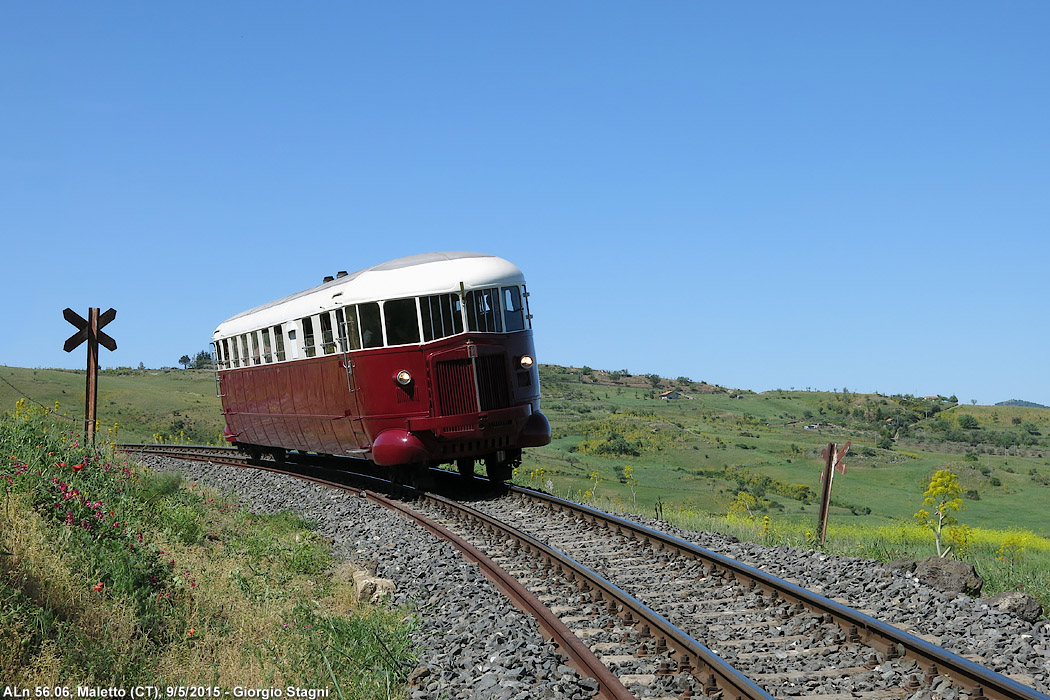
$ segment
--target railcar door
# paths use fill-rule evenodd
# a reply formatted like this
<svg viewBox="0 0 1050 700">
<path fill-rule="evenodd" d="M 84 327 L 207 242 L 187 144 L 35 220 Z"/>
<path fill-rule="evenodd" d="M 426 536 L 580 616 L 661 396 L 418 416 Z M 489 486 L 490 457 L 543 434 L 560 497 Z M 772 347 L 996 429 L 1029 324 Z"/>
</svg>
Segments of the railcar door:
<svg viewBox="0 0 1050 700">
<path fill-rule="evenodd" d="M 352 350 L 360 349 L 360 336 L 358 330 L 356 307 L 352 306 L 346 308 L 340 307 L 335 312 L 336 320 L 339 331 L 339 347 L 342 353 L 342 365 L 345 371 L 349 397 L 345 414 L 350 426 L 357 449 L 351 451 L 352 454 L 361 454 L 367 452 L 371 445 L 367 435 L 363 428 L 361 412 L 361 402 L 358 395 L 358 383 L 355 376 L 354 358 Z"/>
</svg>

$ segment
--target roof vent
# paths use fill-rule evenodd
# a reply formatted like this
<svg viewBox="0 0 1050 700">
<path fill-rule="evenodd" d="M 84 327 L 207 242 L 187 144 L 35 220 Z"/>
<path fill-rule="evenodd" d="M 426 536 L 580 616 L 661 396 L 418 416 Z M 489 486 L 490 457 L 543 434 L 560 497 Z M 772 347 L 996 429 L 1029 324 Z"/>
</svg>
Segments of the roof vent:
<svg viewBox="0 0 1050 700">
<path fill-rule="evenodd" d="M 344 270 L 342 271 L 338 271 L 336 275 L 337 278 L 341 278 L 347 276 L 348 272 Z"/>
<path fill-rule="evenodd" d="M 327 283 L 333 281 L 335 277 L 328 275 L 330 276 L 325 276 L 323 279 L 323 283 Z"/>
</svg>

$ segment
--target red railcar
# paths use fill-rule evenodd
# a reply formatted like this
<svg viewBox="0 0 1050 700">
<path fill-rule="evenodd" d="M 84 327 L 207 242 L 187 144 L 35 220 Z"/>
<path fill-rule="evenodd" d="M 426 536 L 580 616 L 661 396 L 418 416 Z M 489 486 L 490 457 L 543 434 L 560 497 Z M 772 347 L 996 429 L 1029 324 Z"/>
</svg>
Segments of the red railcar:
<svg viewBox="0 0 1050 700">
<path fill-rule="evenodd" d="M 522 448 L 550 443 L 550 425 L 539 409 L 539 387 L 526 286 L 522 272 L 510 262 L 493 256 L 459 252 L 425 254 L 396 260 L 350 274 L 342 272 L 314 288 L 241 313 L 220 324 L 213 336 L 227 440 L 249 451 L 279 453 L 288 450 L 364 457 L 384 467 L 419 467 L 452 462 L 472 473 L 475 461 L 484 460 L 491 478 L 505 480 L 520 461 Z"/>
</svg>

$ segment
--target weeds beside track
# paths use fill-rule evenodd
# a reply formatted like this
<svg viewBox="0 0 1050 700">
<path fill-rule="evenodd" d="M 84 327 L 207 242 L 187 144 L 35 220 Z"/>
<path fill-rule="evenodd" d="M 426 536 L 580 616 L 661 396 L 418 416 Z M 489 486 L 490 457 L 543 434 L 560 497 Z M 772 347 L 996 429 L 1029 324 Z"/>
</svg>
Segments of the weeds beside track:
<svg viewBox="0 0 1050 700">
<path fill-rule="evenodd" d="M 356 698 L 387 697 L 403 692 L 405 667 L 410 668 L 409 623 L 401 612 L 355 602 L 351 570 L 332 559 L 329 546 L 307 523 L 293 514 L 260 515 L 215 491 L 184 482 L 177 476 L 147 471 L 108 448 L 97 450 L 84 446 L 67 421 L 60 423 L 22 404 L 0 417 L 0 484 L 4 493 L 0 538 L 0 674 L 6 682 L 29 686 L 217 685 L 221 686 L 330 688 L 333 697 Z"/>
</svg>

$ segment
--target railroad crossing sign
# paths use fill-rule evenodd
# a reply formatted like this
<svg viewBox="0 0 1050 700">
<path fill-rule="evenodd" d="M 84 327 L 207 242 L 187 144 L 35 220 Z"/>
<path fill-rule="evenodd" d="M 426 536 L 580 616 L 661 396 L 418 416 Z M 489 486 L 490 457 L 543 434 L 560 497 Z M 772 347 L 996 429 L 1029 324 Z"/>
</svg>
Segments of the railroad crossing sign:
<svg viewBox="0 0 1050 700">
<path fill-rule="evenodd" d="M 63 309 L 63 317 L 79 330 L 65 341 L 64 350 L 70 352 L 86 340 L 88 345 L 86 392 L 85 401 L 85 442 L 93 444 L 96 418 L 97 391 L 98 349 L 99 344 L 111 351 L 115 351 L 117 346 L 113 338 L 100 329 L 115 319 L 116 312 L 112 307 L 100 315 L 98 307 L 90 307 L 87 321 L 70 308 Z"/>
</svg>

